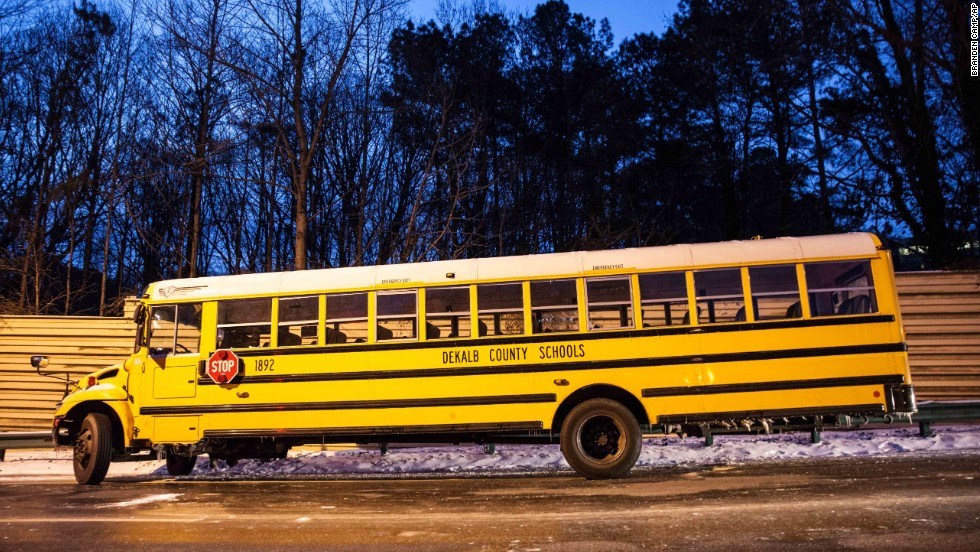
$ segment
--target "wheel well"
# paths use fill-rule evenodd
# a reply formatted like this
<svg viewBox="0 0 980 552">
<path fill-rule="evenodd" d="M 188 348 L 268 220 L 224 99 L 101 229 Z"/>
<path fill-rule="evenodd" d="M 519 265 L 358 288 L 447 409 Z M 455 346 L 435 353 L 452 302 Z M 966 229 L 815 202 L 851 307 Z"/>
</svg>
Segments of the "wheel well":
<svg viewBox="0 0 980 552">
<path fill-rule="evenodd" d="M 111 427 L 111 436 L 113 449 L 121 453 L 124 448 L 124 432 L 121 421 L 113 409 L 104 403 L 96 401 L 82 403 L 72 408 L 65 417 L 69 435 L 69 439 L 73 442 L 80 430 L 82 422 L 89 413 L 101 413 L 108 417 Z"/>
<path fill-rule="evenodd" d="M 563 401 L 557 410 L 553 419 L 551 429 L 552 433 L 557 433 L 565 419 L 573 408 L 584 401 L 597 398 L 603 398 L 616 401 L 628 408 L 635 417 L 640 425 L 649 424 L 649 418 L 644 407 L 634 395 L 621 388 L 609 385 L 598 384 L 585 387 L 578 390 L 573 393 Z"/>
</svg>

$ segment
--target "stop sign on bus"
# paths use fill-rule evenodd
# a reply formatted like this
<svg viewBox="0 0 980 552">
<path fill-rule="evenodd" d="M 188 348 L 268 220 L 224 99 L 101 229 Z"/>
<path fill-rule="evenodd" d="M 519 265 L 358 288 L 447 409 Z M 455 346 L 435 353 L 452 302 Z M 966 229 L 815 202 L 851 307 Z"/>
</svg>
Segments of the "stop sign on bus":
<svg viewBox="0 0 980 552">
<path fill-rule="evenodd" d="M 221 349 L 214 352 L 208 360 L 206 373 L 215 383 L 224 384 L 229 382 L 239 374 L 240 359 L 232 350 L 226 349 Z"/>
</svg>

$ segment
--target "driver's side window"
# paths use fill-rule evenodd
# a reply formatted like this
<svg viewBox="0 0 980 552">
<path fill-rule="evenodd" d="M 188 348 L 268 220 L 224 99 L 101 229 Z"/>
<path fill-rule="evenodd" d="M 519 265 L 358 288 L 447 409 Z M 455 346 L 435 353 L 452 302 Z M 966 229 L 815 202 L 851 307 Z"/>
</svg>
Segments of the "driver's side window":
<svg viewBox="0 0 980 552">
<path fill-rule="evenodd" d="M 148 319 L 149 329 L 149 337 L 148 344 L 150 354 L 154 356 L 163 356 L 177 354 L 198 353 L 200 345 L 201 303 L 155 306 L 150 309 L 150 315 Z"/>
</svg>

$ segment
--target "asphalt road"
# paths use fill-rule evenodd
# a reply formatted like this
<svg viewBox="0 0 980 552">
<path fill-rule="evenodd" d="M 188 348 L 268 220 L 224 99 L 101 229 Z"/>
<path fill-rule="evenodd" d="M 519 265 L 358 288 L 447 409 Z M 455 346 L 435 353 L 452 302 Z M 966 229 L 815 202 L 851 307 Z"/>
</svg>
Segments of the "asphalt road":
<svg viewBox="0 0 980 552">
<path fill-rule="evenodd" d="M 686 470 L 634 471 L 627 480 L 588 481 L 570 474 L 496 477 L 453 478 L 449 476 L 400 479 L 383 478 L 196 481 L 111 479 L 99 487 L 79 487 L 67 481 L 37 483 L 0 480 L 0 550 L 233 550 L 252 549 L 374 551 L 459 550 L 594 551 L 664 549 L 677 550 L 925 550 L 980 550 L 980 455 L 905 456 L 882 459 L 825 459 Z"/>
</svg>

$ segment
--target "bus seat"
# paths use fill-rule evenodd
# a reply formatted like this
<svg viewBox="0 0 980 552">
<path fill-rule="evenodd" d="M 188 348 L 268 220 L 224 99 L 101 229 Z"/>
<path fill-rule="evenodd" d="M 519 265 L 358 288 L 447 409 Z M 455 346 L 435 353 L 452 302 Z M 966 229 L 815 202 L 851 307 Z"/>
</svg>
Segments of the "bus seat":
<svg viewBox="0 0 980 552">
<path fill-rule="evenodd" d="M 682 325 L 689 325 L 691 324 L 690 315 L 690 311 L 686 311 L 682 321 Z M 702 309 L 700 306 L 696 307 L 697 311 L 698 320 L 700 320 L 700 316 L 702 312 Z"/>
<path fill-rule="evenodd" d="M 734 321 L 738 322 L 742 322 L 747 320 L 746 309 L 744 305 L 738 309 L 734 318 Z"/>
<path fill-rule="evenodd" d="M 341 344 L 346 343 L 347 339 L 347 335 L 345 333 L 335 329 L 327 327 L 325 328 L 326 332 L 326 344 Z"/>
<path fill-rule="evenodd" d="M 278 346 L 296 346 L 302 344 L 302 338 L 296 335 L 284 328 L 280 328 L 278 332 Z"/>
<path fill-rule="evenodd" d="M 393 331 L 379 324 L 377 326 L 377 340 L 380 341 L 393 339 Z"/>
<path fill-rule="evenodd" d="M 857 295 L 846 300 L 839 305 L 837 314 L 841 315 L 854 314 L 866 314 L 871 312 L 871 306 L 870 297 L 867 295 Z"/>
<path fill-rule="evenodd" d="M 249 348 L 258 346 L 258 337 L 250 332 L 248 328 L 226 328 L 224 338 L 218 348 Z"/>
<path fill-rule="evenodd" d="M 802 318 L 802 311 L 801 302 L 797 301 L 788 307 L 786 313 L 786 318 Z"/>
<path fill-rule="evenodd" d="M 488 333 L 488 328 L 486 324 L 486 323 L 481 320 L 479 321 L 478 322 L 478 333 L 479 337 L 483 337 L 487 335 Z"/>
<path fill-rule="evenodd" d="M 441 334 L 441 330 L 436 326 L 430 322 L 426 322 L 426 339 L 436 339 L 440 338 Z"/>
</svg>

